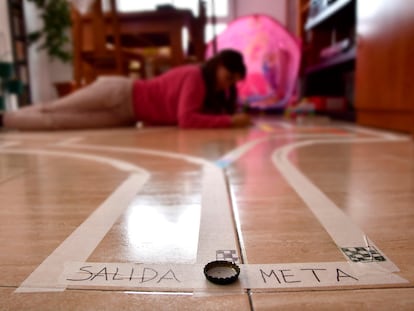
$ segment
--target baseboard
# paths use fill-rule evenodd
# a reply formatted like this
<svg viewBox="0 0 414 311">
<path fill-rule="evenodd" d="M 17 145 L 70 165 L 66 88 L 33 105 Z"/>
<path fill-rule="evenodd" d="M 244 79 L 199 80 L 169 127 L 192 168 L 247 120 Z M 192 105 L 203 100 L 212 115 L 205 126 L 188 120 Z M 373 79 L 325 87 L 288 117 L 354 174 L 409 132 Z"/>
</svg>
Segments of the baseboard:
<svg viewBox="0 0 414 311">
<path fill-rule="evenodd" d="M 407 133 L 414 134 L 414 111 L 373 111 L 357 110 L 357 123 L 361 125 L 374 127 L 384 129 L 392 130 Z"/>
</svg>

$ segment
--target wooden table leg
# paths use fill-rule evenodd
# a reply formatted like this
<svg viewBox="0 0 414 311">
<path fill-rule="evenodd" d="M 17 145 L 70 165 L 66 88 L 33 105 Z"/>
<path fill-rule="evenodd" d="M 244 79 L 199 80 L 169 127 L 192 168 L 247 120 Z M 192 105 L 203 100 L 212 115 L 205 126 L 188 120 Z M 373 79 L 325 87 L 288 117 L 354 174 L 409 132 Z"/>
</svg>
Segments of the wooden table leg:
<svg viewBox="0 0 414 311">
<path fill-rule="evenodd" d="M 82 75 L 81 53 L 82 31 L 81 19 L 79 14 L 76 9 L 72 7 L 71 12 L 71 16 L 73 25 L 72 27 L 73 49 L 73 73 L 75 84 L 75 89 L 79 89 L 81 87 Z"/>
<path fill-rule="evenodd" d="M 170 35 L 171 53 L 172 53 L 171 58 L 172 56 L 172 65 L 174 66 L 178 66 L 183 64 L 184 62 L 184 54 L 182 40 L 182 32 L 181 27 L 172 27 L 172 28 L 169 35 Z"/>
</svg>

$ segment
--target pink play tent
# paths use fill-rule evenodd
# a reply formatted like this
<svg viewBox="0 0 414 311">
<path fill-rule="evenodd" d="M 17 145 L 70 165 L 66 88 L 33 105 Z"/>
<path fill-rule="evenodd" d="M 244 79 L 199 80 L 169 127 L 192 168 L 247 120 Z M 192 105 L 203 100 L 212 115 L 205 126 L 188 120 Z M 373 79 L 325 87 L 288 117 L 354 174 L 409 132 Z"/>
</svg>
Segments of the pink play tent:
<svg viewBox="0 0 414 311">
<path fill-rule="evenodd" d="M 250 106 L 264 109 L 269 108 L 281 108 L 286 106 L 290 101 L 294 95 L 299 68 L 301 56 L 299 41 L 291 34 L 277 21 L 271 17 L 264 15 L 252 15 L 239 18 L 231 23 L 216 39 L 217 50 L 231 48 L 239 51 L 243 54 L 247 68 L 247 75 L 245 80 L 238 85 L 240 102 L 244 103 L 248 102 Z M 213 42 L 210 42 L 207 47 L 206 57 L 211 57 L 213 54 Z"/>
</svg>

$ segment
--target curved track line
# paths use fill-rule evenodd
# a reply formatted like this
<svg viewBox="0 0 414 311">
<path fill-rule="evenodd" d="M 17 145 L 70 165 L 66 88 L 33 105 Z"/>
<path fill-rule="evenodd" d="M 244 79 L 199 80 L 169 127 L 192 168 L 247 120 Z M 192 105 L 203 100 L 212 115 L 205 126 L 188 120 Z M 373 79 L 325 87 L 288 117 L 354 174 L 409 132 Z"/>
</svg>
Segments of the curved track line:
<svg viewBox="0 0 414 311">
<path fill-rule="evenodd" d="M 346 242 L 344 247 L 354 246 L 365 246 L 369 247 L 374 245 L 362 231 L 328 198 L 312 183 L 289 161 L 287 157 L 290 152 L 297 148 L 321 143 L 363 143 L 392 142 L 411 141 L 407 136 L 369 129 L 349 126 L 343 126 L 341 127 L 355 133 L 375 136 L 375 138 L 355 138 L 355 135 L 347 135 L 340 136 L 333 134 L 292 134 L 284 135 L 278 134 L 250 141 L 229 152 L 221 158 L 216 163 L 223 168 L 227 167 L 239 159 L 258 144 L 280 137 L 305 138 L 325 138 L 323 139 L 315 139 L 292 143 L 279 148 L 275 152 L 272 157 L 276 167 L 280 170 L 282 174 L 289 183 L 300 196 L 306 191 L 308 200 L 306 202 L 308 206 L 315 194 L 323 199 L 326 209 L 335 214 L 344 214 L 336 217 L 339 224 L 330 224 L 329 216 L 324 222 L 314 213 L 317 218 L 325 228 L 329 232 L 324 223 L 333 228 L 341 228 L 340 224 L 343 223 L 344 218 L 346 218 L 345 225 L 347 228 L 343 237 Z M 240 247 L 245 263 L 247 263 L 247 258 L 241 233 L 241 229 L 240 220 L 237 213 L 235 213 L 237 230 L 239 234 Z M 398 271 L 399 269 L 388 258 L 388 264 L 382 265 L 390 271 Z M 347 231 L 351 231 L 353 236 L 356 237 L 359 244 L 352 244 Z M 303 187 L 304 179 L 309 186 L 307 190 Z M 280 153 L 284 153 L 281 161 L 280 159 Z M 335 238 L 331 235 L 334 241 L 339 245 Z M 337 139 L 326 139 L 331 137 Z"/>
<path fill-rule="evenodd" d="M 127 153 L 156 156 L 161 157 L 183 161 L 199 165 L 213 165 L 211 162 L 205 159 L 179 153 L 156 150 L 143 148 L 129 147 L 122 147 L 105 145 L 83 144 L 77 144 L 69 141 L 69 142 L 60 143 L 58 146 L 73 149 L 78 149 L 98 151 L 106 151 Z"/>
<path fill-rule="evenodd" d="M 321 138 L 338 137 L 338 135 L 332 134 L 303 134 L 288 133 L 284 134 L 278 134 L 268 135 L 265 137 L 260 138 L 249 141 L 230 151 L 223 156 L 218 160 L 216 162 L 217 165 L 221 167 L 227 167 L 238 160 L 257 145 L 261 143 L 267 142 L 279 138 L 292 138 L 296 139 L 301 138 Z M 354 137 L 353 135 L 347 136 L 343 135 L 342 137 Z"/>
<path fill-rule="evenodd" d="M 90 150 L 97 151 L 106 151 L 148 155 L 178 160 L 202 166 L 203 173 L 202 175 L 201 214 L 200 221 L 199 240 L 197 254 L 197 263 L 205 263 L 216 259 L 216 250 L 234 250 L 239 252 L 235 230 L 231 230 L 234 226 L 232 214 L 232 208 L 229 194 L 227 190 L 227 181 L 223 170 L 218 167 L 213 163 L 205 159 L 179 153 L 140 148 L 128 147 L 106 146 L 68 143 L 60 146 L 65 148 Z M 214 223 L 214 230 L 212 230 L 212 223 Z"/>
<path fill-rule="evenodd" d="M 216 161 L 216 165 L 224 169 L 227 168 L 242 157 L 256 146 L 261 143 L 268 142 L 278 138 L 296 138 L 309 138 L 332 137 L 338 137 L 338 135 L 330 134 L 301 134 L 291 133 L 287 132 L 286 134 L 277 134 L 267 135 L 267 136 L 249 141 L 234 149 L 230 151 Z M 244 246 L 244 240 L 242 232 L 240 219 L 239 212 L 234 203 L 232 204 L 233 208 L 234 220 L 238 237 L 241 256 L 243 260 L 243 263 L 248 264 L 248 259 L 246 250 Z M 234 195 L 230 187 L 229 191 L 231 199 L 231 202 L 236 202 Z M 346 136 L 340 136 L 343 137 L 348 137 Z"/>
<path fill-rule="evenodd" d="M 218 187 L 217 184 L 217 180 L 221 178 L 219 175 L 222 175 L 222 180 L 225 182 L 225 178 L 222 170 L 219 169 L 210 162 L 204 159 L 175 153 L 137 148 L 128 148 L 108 146 L 75 145 L 69 141 L 63 144 L 63 146 L 71 148 L 100 150 L 105 151 L 111 151 L 137 153 L 172 158 L 179 160 L 183 160 L 192 163 L 202 165 L 204 169 L 203 180 L 203 185 L 211 185 L 207 187 L 203 187 L 203 198 L 217 197 L 208 191 L 204 192 L 207 188 L 214 189 L 222 189 L 222 186 Z M 235 161 L 259 143 L 275 138 L 273 137 L 260 138 L 259 141 L 252 141 L 235 149 L 232 156 L 224 157 L 227 160 Z M 388 137 L 389 138 L 375 139 L 360 139 L 356 142 L 380 142 L 393 140 L 394 141 L 401 141 L 401 139 Z M 223 198 L 216 200 L 212 200 L 208 203 L 203 202 L 203 206 L 210 205 L 216 205 L 223 204 Z M 331 140 L 325 143 L 331 143 L 335 141 L 342 143 L 352 143 L 357 141 L 355 140 Z M 53 153 L 56 155 L 66 153 L 52 151 L 38 150 L 40 154 Z M 222 212 L 226 210 L 230 211 L 230 207 L 226 209 L 222 207 L 218 209 L 220 213 L 218 218 L 223 217 Z M 120 165 L 120 167 L 118 162 L 116 165 L 111 165 L 119 169 L 123 168 L 128 171 L 128 166 Z M 79 158 L 86 159 L 93 156 L 82 154 L 76 154 L 81 155 Z M 304 147 L 313 143 L 306 141 L 308 142 L 301 142 Z M 200 243 L 203 235 L 200 225 Z M 52 290 L 56 290 L 56 287 L 46 289 L 49 291 Z M 314 136 L 321 136 L 326 137 L 327 135 L 320 134 L 322 135 L 311 135 Z M 280 148 L 281 149 L 292 146 L 291 145 Z M 33 291 L 33 289 L 25 288 L 29 291 Z M 321 142 L 316 140 L 312 142 L 320 143 Z M 211 219 L 212 214 L 206 218 Z M 215 247 L 217 243 L 213 243 L 213 247 Z M 204 254 L 199 250 L 198 254 Z M 302 134 L 306 137 L 310 135 Z M 228 195 L 226 191 L 226 196 L 228 200 Z M 365 241 L 368 241 L 365 236 L 364 234 Z M 21 291 L 26 291 L 23 287 Z M 293 169 L 298 170 L 292 165 Z M 296 137 L 301 135 L 292 135 Z M 286 161 L 289 161 L 286 155 Z M 36 150 L 34 149 L 25 149 L 28 150 Z M 203 211 L 208 209 L 202 208 Z M 208 236 L 208 240 L 212 236 Z M 211 246 L 207 248 L 211 250 Z M 57 290 L 64 290 L 61 288 Z M 119 187 L 122 188 L 123 184 Z M 118 190 L 113 194 L 115 195 Z M 209 226 L 205 228 L 211 228 Z M 210 254 L 206 256 L 212 256 Z M 40 286 L 44 288 L 46 286 Z"/>
<path fill-rule="evenodd" d="M 384 130 L 381 130 L 375 129 L 359 126 L 352 125 L 346 124 L 348 125 L 343 125 L 339 126 L 340 128 L 356 133 L 373 136 L 378 138 L 382 138 L 388 140 L 402 140 L 400 139 L 406 140 L 406 139 L 410 140 L 408 135 L 391 133 Z"/>
<path fill-rule="evenodd" d="M 243 246 L 243 239 L 239 222 L 238 211 L 232 206 L 232 202 L 228 188 L 226 176 L 221 168 L 225 168 L 237 160 L 260 143 L 281 137 L 285 138 L 290 137 L 298 138 L 305 137 L 338 137 L 335 135 L 325 134 L 321 135 L 309 134 L 291 134 L 287 133 L 286 135 L 277 134 L 260 138 L 246 143 L 228 153 L 219 160 L 215 164 L 205 159 L 179 153 L 132 147 L 107 146 L 86 144 L 78 144 L 74 143 L 75 140 L 59 144 L 58 147 L 81 150 L 128 153 L 133 154 L 148 155 L 183 161 L 202 166 L 203 170 L 202 189 L 202 205 L 200 221 L 199 239 L 197 255 L 197 263 L 204 263 L 215 259 L 216 250 L 236 250 L 239 254 L 239 258 L 247 258 L 245 253 L 241 256 L 240 252 L 244 253 Z M 236 231 L 228 229 L 235 227 Z M 214 223 L 214 230 L 212 230 L 212 223 Z"/>
<path fill-rule="evenodd" d="M 15 141 L 12 141 L 8 142 L 0 143 L 0 147 L 1 149 L 6 148 L 17 146 L 21 144 L 20 142 Z"/>
<path fill-rule="evenodd" d="M 62 145 L 62 146 L 67 144 L 80 142 L 81 141 L 85 139 L 84 137 L 69 137 L 55 143 L 50 144 L 56 146 L 58 146 Z"/>
<path fill-rule="evenodd" d="M 63 271 L 65 262 L 72 261 L 86 261 L 106 234 L 129 205 L 133 199 L 148 179 L 147 175 L 133 173 L 87 218 L 87 219 L 58 246 L 29 276 L 20 286 L 16 291 L 17 293 L 26 292 L 63 291 L 67 287 L 59 283 L 59 277 Z"/>
<path fill-rule="evenodd" d="M 68 157 L 91 161 L 100 163 L 108 165 L 122 171 L 137 173 L 142 174 L 148 174 L 148 172 L 142 168 L 128 162 L 116 159 L 96 155 L 92 155 L 80 153 L 74 153 L 70 152 L 58 151 L 39 149 L 35 149 L 25 148 L 13 149 L 10 148 L 6 149 L 1 149 L 0 152 L 2 154 L 24 154 L 52 156 Z"/>
<path fill-rule="evenodd" d="M 289 159 L 289 154 L 296 149 L 318 144 L 339 144 L 362 143 L 395 142 L 406 141 L 404 138 L 355 138 L 353 139 L 329 139 L 311 140 L 293 143 L 282 147 L 275 150 L 272 156 L 272 160 L 275 166 L 290 185 L 297 193 L 311 210 L 339 248 L 346 247 L 370 247 L 375 245 L 372 242 L 360 228 L 354 224 L 350 218 L 330 199 L 297 168 Z M 380 264 L 390 272 L 395 272 L 399 271 L 396 265 L 389 260 Z"/>
<path fill-rule="evenodd" d="M 13 154 L 36 155 L 53 156 L 74 158 L 96 162 L 112 166 L 113 168 L 130 173 L 129 177 L 72 233 L 24 280 L 16 292 L 26 292 L 59 291 L 65 290 L 66 286 L 59 284 L 59 277 L 63 270 L 65 261 L 86 261 L 87 259 L 97 246 L 119 217 L 125 210 L 136 195 L 150 178 L 150 174 L 145 170 L 133 164 L 123 161 L 106 157 L 77 153 L 32 149 L 0 149 L 0 154 Z"/>
</svg>

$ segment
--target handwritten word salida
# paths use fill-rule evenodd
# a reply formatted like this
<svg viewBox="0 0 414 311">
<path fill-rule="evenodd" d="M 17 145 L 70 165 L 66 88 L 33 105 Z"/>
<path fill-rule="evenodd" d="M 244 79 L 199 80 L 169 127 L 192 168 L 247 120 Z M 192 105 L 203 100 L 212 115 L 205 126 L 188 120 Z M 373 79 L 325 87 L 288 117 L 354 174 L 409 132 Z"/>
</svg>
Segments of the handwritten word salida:
<svg viewBox="0 0 414 311">
<path fill-rule="evenodd" d="M 177 277 L 175 272 L 171 269 L 166 269 L 166 271 L 158 271 L 153 268 L 145 267 L 138 269 L 131 266 L 127 271 L 124 267 L 122 270 L 118 267 L 98 267 L 89 265 L 80 267 L 77 273 L 78 277 L 67 278 L 66 281 L 77 282 L 91 282 L 95 280 L 100 282 L 105 281 L 109 282 L 126 281 L 136 282 L 140 284 L 153 282 L 158 284 L 167 282 L 171 283 L 179 283 L 181 282 Z"/>
</svg>

